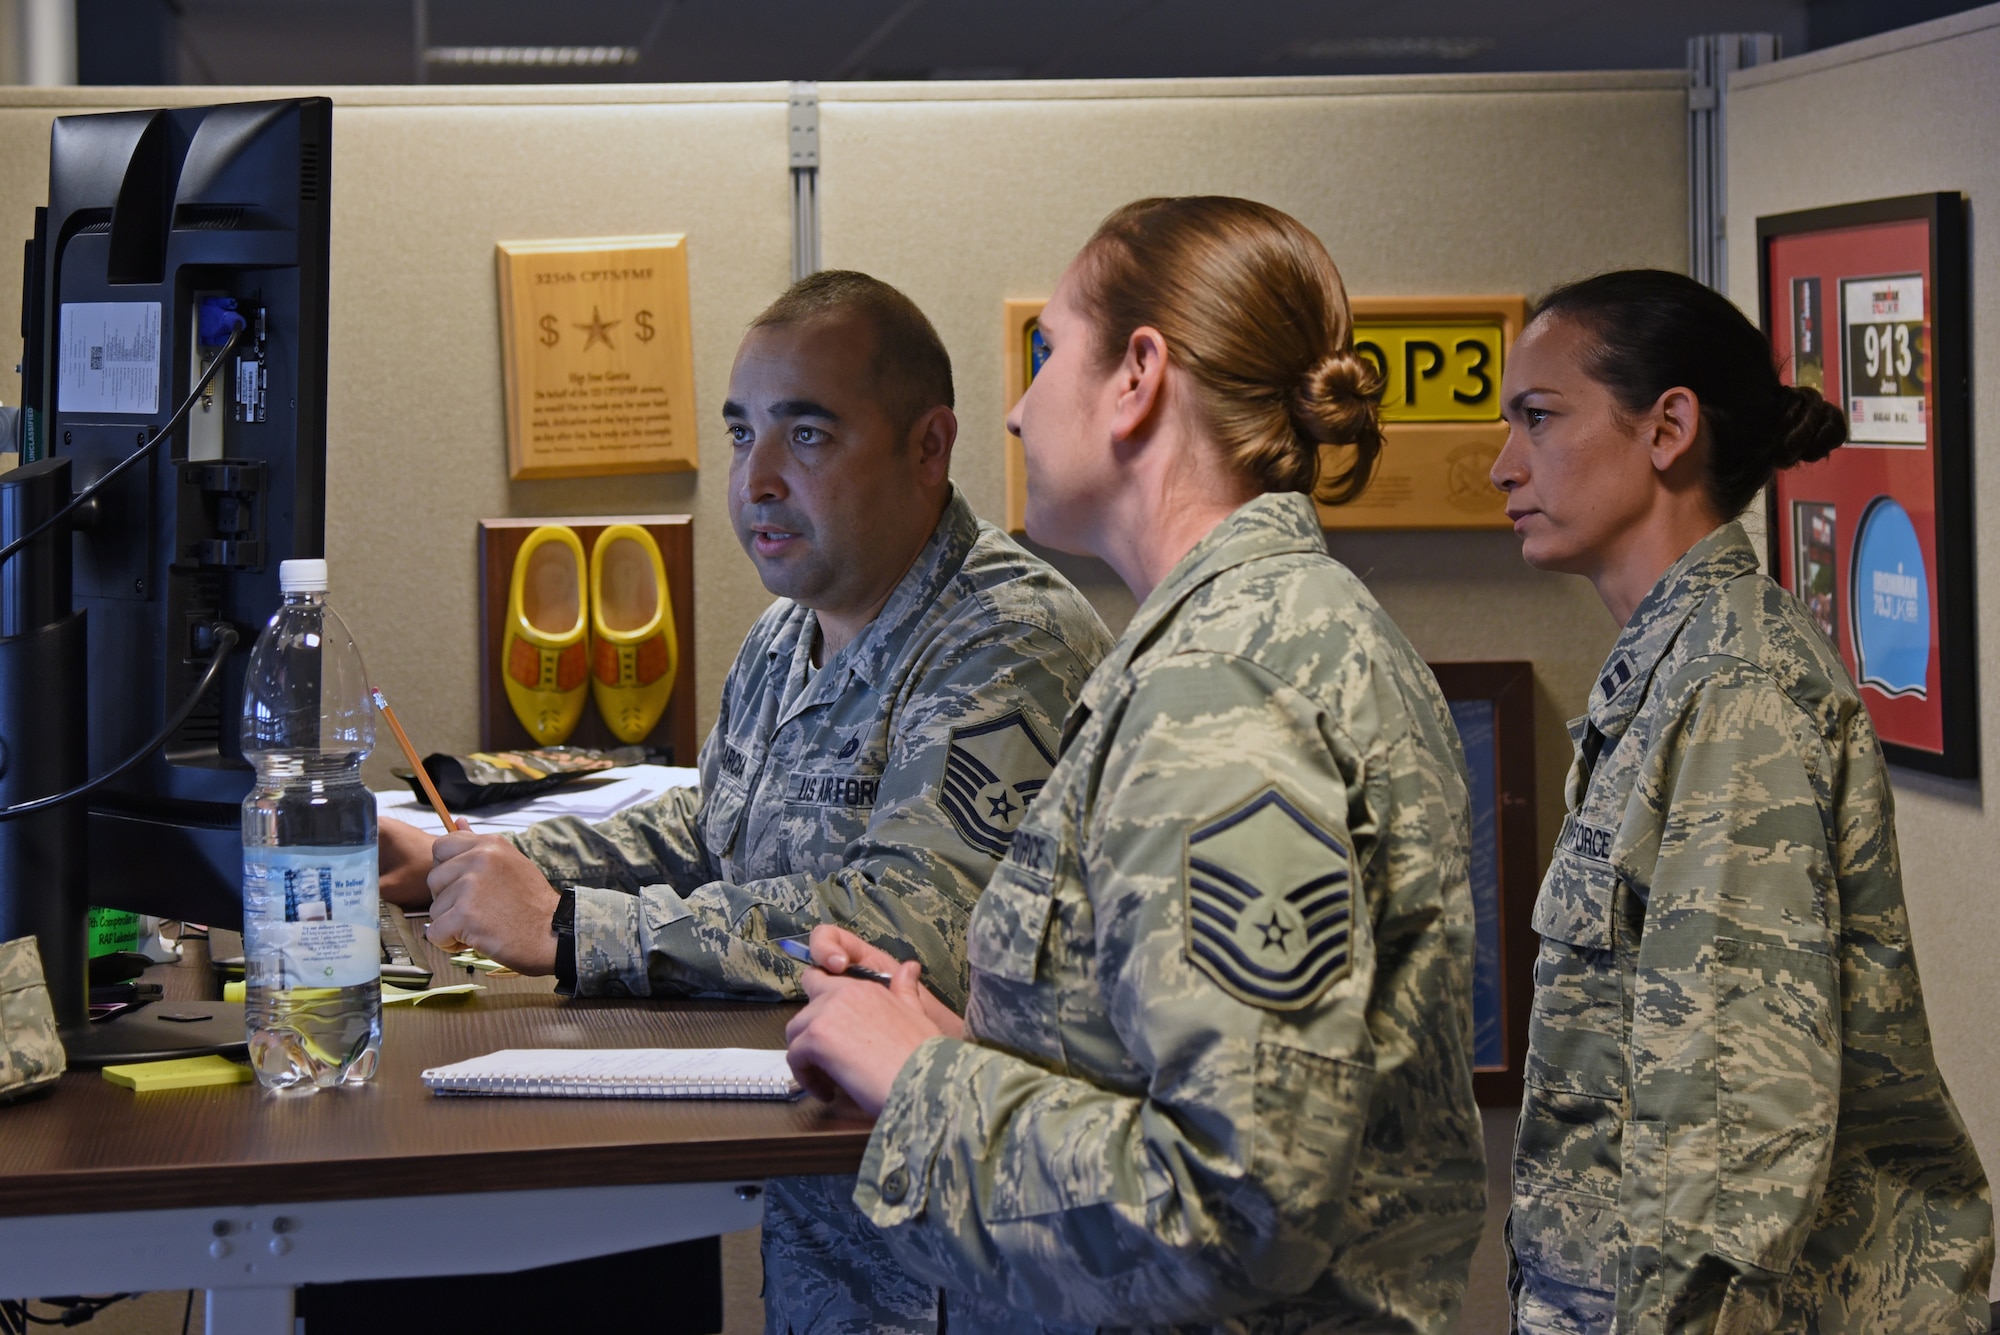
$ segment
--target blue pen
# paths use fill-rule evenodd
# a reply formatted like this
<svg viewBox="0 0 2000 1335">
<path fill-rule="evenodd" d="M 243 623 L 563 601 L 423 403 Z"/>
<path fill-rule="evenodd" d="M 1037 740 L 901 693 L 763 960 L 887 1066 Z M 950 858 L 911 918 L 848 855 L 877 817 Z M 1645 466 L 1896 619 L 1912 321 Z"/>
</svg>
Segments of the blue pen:
<svg viewBox="0 0 2000 1335">
<path fill-rule="evenodd" d="M 808 946 L 795 939 L 782 939 L 777 942 L 778 949 L 796 960 L 817 967 Z M 877 971 L 851 963 L 842 975 L 878 983 L 887 986 L 892 983 L 890 977 Z"/>
</svg>

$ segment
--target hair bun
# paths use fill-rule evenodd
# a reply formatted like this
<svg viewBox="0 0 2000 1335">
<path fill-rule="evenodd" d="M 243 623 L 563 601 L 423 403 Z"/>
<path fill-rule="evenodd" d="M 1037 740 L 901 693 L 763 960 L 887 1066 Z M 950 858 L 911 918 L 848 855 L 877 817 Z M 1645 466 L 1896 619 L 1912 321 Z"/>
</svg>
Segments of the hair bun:
<svg viewBox="0 0 2000 1335">
<path fill-rule="evenodd" d="M 1384 443 L 1379 413 L 1385 380 L 1374 364 L 1358 355 L 1350 344 L 1325 355 L 1301 377 L 1287 407 L 1298 438 L 1306 487 L 1327 504 L 1344 504 L 1367 487 Z M 1343 466 L 1328 474 L 1321 473 L 1323 446 L 1352 447 Z"/>
<path fill-rule="evenodd" d="M 1353 445 L 1380 441 L 1379 409 L 1385 382 L 1375 366 L 1348 346 L 1327 354 L 1302 377 L 1289 407 L 1300 433 L 1318 444 Z"/>
<path fill-rule="evenodd" d="M 1804 386 L 1787 386 L 1782 391 L 1773 462 L 1780 468 L 1823 460 L 1847 440 L 1848 426 L 1846 416 L 1837 406 L 1827 402 L 1817 390 Z"/>
</svg>

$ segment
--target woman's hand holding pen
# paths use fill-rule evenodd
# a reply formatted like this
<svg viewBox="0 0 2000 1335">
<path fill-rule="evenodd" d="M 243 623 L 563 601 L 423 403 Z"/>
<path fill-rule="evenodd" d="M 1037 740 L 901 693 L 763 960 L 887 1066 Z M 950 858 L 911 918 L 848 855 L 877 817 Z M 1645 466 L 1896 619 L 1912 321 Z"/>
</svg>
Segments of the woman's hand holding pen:
<svg viewBox="0 0 2000 1335">
<path fill-rule="evenodd" d="M 806 969 L 802 982 L 810 1002 L 787 1026 L 788 1060 L 800 1083 L 821 1100 L 833 1101 L 842 1091 L 868 1116 L 878 1115 L 899 1072 L 912 1054 L 930 1037 L 962 1037 L 963 1022 L 920 984 L 921 965 L 900 961 L 843 929 L 823 924 L 811 936 L 812 955 L 820 967 Z M 839 976 L 849 967 L 858 965 L 889 976 L 888 986 Z"/>
</svg>

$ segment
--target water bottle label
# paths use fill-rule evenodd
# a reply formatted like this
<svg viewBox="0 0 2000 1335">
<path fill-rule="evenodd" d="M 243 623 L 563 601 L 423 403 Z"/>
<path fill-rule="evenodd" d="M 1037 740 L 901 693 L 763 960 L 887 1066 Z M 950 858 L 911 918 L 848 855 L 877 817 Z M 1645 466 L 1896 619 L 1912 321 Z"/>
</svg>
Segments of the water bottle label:
<svg viewBox="0 0 2000 1335">
<path fill-rule="evenodd" d="M 244 883 L 246 973 L 252 986 L 282 989 L 356 986 L 379 978 L 380 953 L 377 852 L 374 847 L 245 847 Z"/>
</svg>

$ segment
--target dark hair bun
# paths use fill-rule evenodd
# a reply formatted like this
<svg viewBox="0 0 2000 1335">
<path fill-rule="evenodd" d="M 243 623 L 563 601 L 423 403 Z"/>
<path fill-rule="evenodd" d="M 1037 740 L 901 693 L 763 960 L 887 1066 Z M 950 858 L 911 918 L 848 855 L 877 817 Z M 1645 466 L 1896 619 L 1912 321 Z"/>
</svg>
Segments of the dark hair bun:
<svg viewBox="0 0 2000 1335">
<path fill-rule="evenodd" d="M 1803 386 L 1789 386 L 1782 389 L 1776 444 L 1773 451 L 1773 463 L 1779 469 L 1822 460 L 1847 440 L 1848 425 L 1845 414 L 1836 406 L 1826 401 L 1816 389 Z"/>
</svg>

